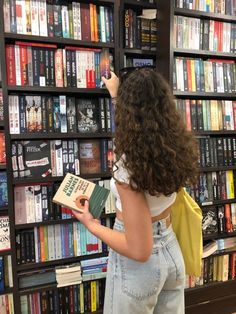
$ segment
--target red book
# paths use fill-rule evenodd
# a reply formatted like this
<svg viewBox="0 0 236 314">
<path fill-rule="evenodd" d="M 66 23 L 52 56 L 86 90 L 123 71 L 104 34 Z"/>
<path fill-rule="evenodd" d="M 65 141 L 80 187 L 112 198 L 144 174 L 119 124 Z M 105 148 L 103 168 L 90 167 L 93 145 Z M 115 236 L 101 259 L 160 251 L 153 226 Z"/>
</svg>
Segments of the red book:
<svg viewBox="0 0 236 314">
<path fill-rule="evenodd" d="M 57 47 L 57 45 L 51 44 L 38 43 L 30 42 L 26 42 L 16 41 L 15 44 L 21 46 L 29 46 L 38 47 L 49 48 L 56 49 Z"/>
<path fill-rule="evenodd" d="M 91 41 L 90 20 L 90 9 L 89 4 L 85 3 L 80 3 L 81 15 L 81 26 L 82 40 L 87 41 Z"/>
<path fill-rule="evenodd" d="M 20 66 L 21 78 L 21 82 L 22 86 L 28 86 L 29 84 L 28 80 L 27 65 L 28 61 L 27 54 L 27 47 L 23 46 L 20 46 Z"/>
<path fill-rule="evenodd" d="M 16 84 L 16 78 L 15 61 L 15 52 L 14 45 L 6 45 L 6 59 L 7 77 L 7 81 L 8 85 L 15 86 Z"/>
<path fill-rule="evenodd" d="M 6 157 L 5 142 L 5 135 L 2 131 L 0 134 L 0 162 L 1 164 L 5 164 L 6 162 Z"/>
</svg>

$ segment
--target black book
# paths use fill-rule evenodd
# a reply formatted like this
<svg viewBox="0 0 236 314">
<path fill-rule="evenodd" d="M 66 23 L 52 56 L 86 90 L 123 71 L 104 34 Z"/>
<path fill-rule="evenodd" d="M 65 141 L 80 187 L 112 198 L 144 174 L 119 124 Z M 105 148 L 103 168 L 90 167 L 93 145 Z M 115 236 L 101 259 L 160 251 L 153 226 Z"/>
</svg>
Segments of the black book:
<svg viewBox="0 0 236 314">
<path fill-rule="evenodd" d="M 39 49 L 37 47 L 33 47 L 32 45 L 32 55 L 33 71 L 33 86 L 40 86 L 40 70 L 39 53 Z"/>
<path fill-rule="evenodd" d="M 42 177 L 46 177 L 51 175 L 51 170 L 50 149 L 50 145 L 49 141 L 37 140 L 33 141 L 22 141 L 23 149 L 23 160 L 25 177 L 32 177 L 37 178 Z"/>
<path fill-rule="evenodd" d="M 77 124 L 78 132 L 83 133 L 96 133 L 100 131 L 100 120 L 99 107 L 98 103 L 96 99 L 84 99 L 80 98 L 82 99 L 76 99 L 77 120 Z"/>
<path fill-rule="evenodd" d="M 75 102 L 75 98 L 73 97 L 67 97 L 66 115 L 67 117 L 67 127 L 68 133 L 73 133 L 77 132 L 76 114 Z"/>
<path fill-rule="evenodd" d="M 216 208 L 212 207 L 209 209 L 205 208 L 203 211 L 203 216 L 202 225 L 203 235 L 209 235 L 207 234 L 213 235 L 218 233 L 218 221 L 217 212 Z"/>
</svg>

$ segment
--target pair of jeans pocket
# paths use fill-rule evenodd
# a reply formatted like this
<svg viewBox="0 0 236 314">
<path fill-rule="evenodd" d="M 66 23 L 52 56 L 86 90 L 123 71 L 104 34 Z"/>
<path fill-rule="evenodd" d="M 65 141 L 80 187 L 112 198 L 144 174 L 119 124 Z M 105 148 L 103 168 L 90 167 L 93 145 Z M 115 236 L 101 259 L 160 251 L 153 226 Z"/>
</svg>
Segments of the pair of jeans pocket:
<svg viewBox="0 0 236 314">
<path fill-rule="evenodd" d="M 143 300 L 147 298 L 156 294 L 159 289 L 160 279 L 161 274 L 159 264 L 158 257 L 158 253 L 156 253 L 151 255 L 148 261 L 143 263 L 135 261 L 124 256 L 120 256 L 121 276 L 122 291 L 126 294 L 138 300 Z"/>
<path fill-rule="evenodd" d="M 176 281 L 180 283 L 183 283 L 185 280 L 185 266 L 183 256 L 178 242 L 176 238 L 176 236 L 171 242 L 166 245 L 166 248 L 169 253 L 171 257 L 176 269 Z"/>
</svg>

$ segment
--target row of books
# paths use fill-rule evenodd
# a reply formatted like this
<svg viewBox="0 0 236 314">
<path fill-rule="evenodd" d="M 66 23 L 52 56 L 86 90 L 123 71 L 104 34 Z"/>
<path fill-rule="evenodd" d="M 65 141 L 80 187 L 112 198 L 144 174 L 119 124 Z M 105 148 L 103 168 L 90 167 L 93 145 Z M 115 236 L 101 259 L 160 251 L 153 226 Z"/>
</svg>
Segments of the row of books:
<svg viewBox="0 0 236 314">
<path fill-rule="evenodd" d="M 175 6 L 178 8 L 184 8 L 192 10 L 197 10 L 207 12 L 223 14 L 230 15 L 236 15 L 236 5 L 234 1 L 234 0 L 221 1 L 215 0 L 207 0 L 197 1 L 179 0 L 175 0 Z"/>
<path fill-rule="evenodd" d="M 7 176 L 6 171 L 0 171 L 0 207 L 3 207 L 8 205 L 8 200 L 7 183 Z"/>
<path fill-rule="evenodd" d="M 13 294 L 2 294 L 4 295 L 0 295 L 0 313 L 3 314 L 14 314 L 14 303 Z"/>
<path fill-rule="evenodd" d="M 62 4 L 58 1 L 34 0 L 4 0 L 4 28 L 5 32 L 38 36 L 72 38 L 70 39 L 98 42 L 113 42 L 114 38 L 113 23 L 114 25 L 113 11 L 112 7 L 97 5 L 90 3 L 71 2 Z"/>
<path fill-rule="evenodd" d="M 225 60 L 211 59 L 207 60 L 187 58 L 181 57 L 176 57 L 174 61 L 173 84 L 173 90 L 196 92 L 195 91 L 207 92 L 228 93 L 234 93 L 236 90 L 236 65 L 233 60 Z"/>
<path fill-rule="evenodd" d="M 88 282 L 84 282 L 78 285 L 73 285 L 68 287 L 64 287 L 56 289 L 40 292 L 36 292 L 29 294 L 20 296 L 21 308 L 21 312 L 29 314 L 42 313 L 47 313 L 51 308 L 53 313 L 75 313 L 94 312 L 98 310 L 102 310 L 104 300 L 105 280 L 95 280 Z"/>
<path fill-rule="evenodd" d="M 126 9 L 124 15 L 124 42 L 125 48 L 134 48 L 138 49 L 155 51 L 157 42 L 157 23 L 156 19 L 152 19 L 142 18 L 137 15 L 137 12 L 131 9 Z"/>
<path fill-rule="evenodd" d="M 82 98 L 68 97 L 64 95 L 57 96 L 41 95 L 9 95 L 9 124 L 10 134 L 35 133 L 83 133 L 104 133 L 115 132 L 114 113 L 114 109 L 110 98 Z M 1 133 L 0 134 L 0 152 L 1 150 Z M 0 162 L 2 160 L 0 154 Z"/>
<path fill-rule="evenodd" d="M 203 206 L 212 204 L 213 201 L 220 200 L 224 200 L 231 199 L 235 198 L 235 184 L 236 182 L 235 177 L 236 173 L 232 169 L 227 171 L 222 171 L 202 173 L 199 174 L 198 184 L 194 186 L 188 186 L 187 189 L 188 193 L 194 198 L 196 202 L 200 203 Z"/>
<path fill-rule="evenodd" d="M 230 53 L 235 53 L 236 49 L 235 38 L 236 30 L 236 24 L 223 22 L 212 20 L 206 20 L 197 18 L 193 18 L 181 16 L 174 16 L 174 37 L 173 41 L 175 47 L 179 48 L 190 49 L 198 49 L 210 51 Z"/>
<path fill-rule="evenodd" d="M 185 288 L 191 288 L 202 285 L 214 282 L 224 281 L 231 280 L 235 279 L 236 275 L 236 253 L 230 253 L 232 254 L 227 254 L 219 256 L 210 256 L 210 257 L 203 260 L 202 269 L 202 273 L 200 277 L 190 276 L 187 275 L 186 278 Z"/>
<path fill-rule="evenodd" d="M 203 210 L 203 214 L 202 227 L 203 235 L 210 235 L 214 236 L 215 235 L 228 233 L 235 232 L 236 230 L 236 203 L 231 203 L 233 204 L 225 204 L 221 206 L 206 208 Z"/>
<path fill-rule="evenodd" d="M 57 49 L 57 45 L 51 44 L 32 43 L 17 41 L 16 40 L 15 45 L 9 44 L 6 45 L 7 82 L 10 86 L 39 86 L 43 87 L 47 86 L 60 87 L 95 88 L 97 87 L 101 87 L 101 75 L 105 75 L 103 68 L 110 67 L 110 57 L 108 49 L 95 49 L 75 47 L 66 46 L 65 49 Z"/>
<path fill-rule="evenodd" d="M 59 186 L 59 183 L 49 183 L 45 184 L 17 186 L 14 189 L 14 199 L 15 221 L 15 225 L 54 220 L 59 220 L 70 219 L 74 217 L 70 209 L 60 206 L 52 202 L 52 199 L 57 190 Z M 107 200 L 105 204 L 104 212 L 107 214 L 115 212 L 115 201 L 114 196 L 110 193 Z M 96 183 L 110 190 L 110 180 L 100 180 L 96 182 Z"/>
<path fill-rule="evenodd" d="M 75 222 L 71 223 L 40 226 L 33 229 L 21 230 L 16 233 L 16 246 L 17 264 L 36 263 L 56 260 L 66 258 L 91 254 L 102 253 L 104 249 L 104 247 L 101 240 L 97 238 L 84 227 L 84 225 L 79 222 Z"/>
<path fill-rule="evenodd" d="M 198 138 L 199 148 L 199 163 L 200 167 L 211 167 L 232 166 L 236 166 L 236 137 L 201 137 Z"/>
<path fill-rule="evenodd" d="M 3 99 L 2 88 L 0 88 L 0 120 L 1 122 L 4 121 L 3 108 Z M 0 72 L 1 74 L 1 70 L 0 68 Z"/>
<path fill-rule="evenodd" d="M 107 269 L 108 257 L 106 256 L 107 257 L 94 258 L 96 259 L 83 260 L 80 262 L 81 266 L 82 278 L 83 282 L 89 280 L 99 279 L 104 278 L 106 277 Z"/>
<path fill-rule="evenodd" d="M 98 140 L 96 139 L 90 139 L 86 140 L 43 140 L 21 141 L 16 141 L 12 142 L 12 156 L 13 178 L 28 178 L 57 177 L 63 176 L 69 172 L 77 175 L 98 174 L 102 172 L 107 173 L 112 170 L 113 164 L 113 141 L 105 139 Z"/>
<path fill-rule="evenodd" d="M 178 110 L 184 123 L 189 131 L 209 131 L 232 130 L 236 130 L 236 101 L 223 100 L 219 100 L 183 99 L 176 99 L 176 105 Z"/>
<path fill-rule="evenodd" d="M 0 256 L 0 292 L 2 292 L 6 289 L 13 287 L 12 267 L 12 262 L 11 255 L 6 255 L 4 256 Z"/>
</svg>

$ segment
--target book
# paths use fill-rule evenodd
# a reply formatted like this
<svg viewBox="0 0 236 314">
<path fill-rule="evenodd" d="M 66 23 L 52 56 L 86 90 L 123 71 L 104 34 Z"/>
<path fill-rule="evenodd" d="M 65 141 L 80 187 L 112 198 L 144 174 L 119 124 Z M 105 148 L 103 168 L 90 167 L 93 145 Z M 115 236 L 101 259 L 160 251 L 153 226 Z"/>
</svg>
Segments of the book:
<svg viewBox="0 0 236 314">
<path fill-rule="evenodd" d="M 53 202 L 61 205 L 76 211 L 83 212 L 85 201 L 89 200 L 90 211 L 92 215 L 96 218 L 100 217 L 101 213 L 105 206 L 105 203 L 109 194 L 109 190 L 102 187 L 82 178 L 69 173 L 65 177 L 55 195 L 54 194 Z"/>
<path fill-rule="evenodd" d="M 101 76 L 103 76 L 107 79 L 109 79 L 111 77 L 110 70 L 110 62 L 109 49 L 105 48 L 103 48 L 101 53 L 100 60 L 100 70 Z"/>
<path fill-rule="evenodd" d="M 205 258 L 213 254 L 218 250 L 218 246 L 216 241 L 214 240 L 210 242 L 205 245 L 204 245 L 203 249 L 203 253 L 202 258 Z"/>
<path fill-rule="evenodd" d="M 9 217 L 7 216 L 0 216 L 0 251 L 9 250 L 11 248 L 10 241 L 10 232 Z"/>
</svg>

